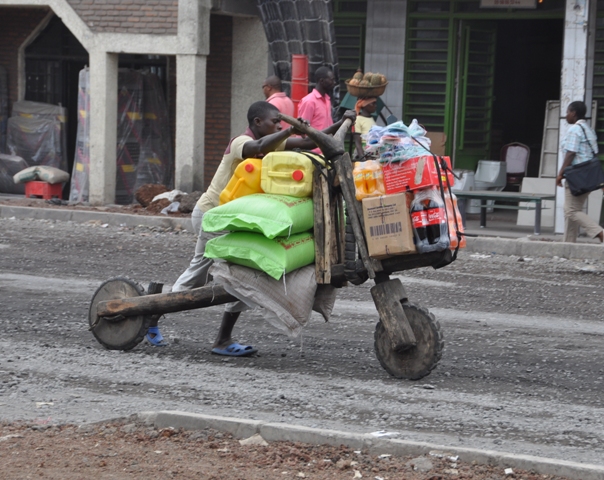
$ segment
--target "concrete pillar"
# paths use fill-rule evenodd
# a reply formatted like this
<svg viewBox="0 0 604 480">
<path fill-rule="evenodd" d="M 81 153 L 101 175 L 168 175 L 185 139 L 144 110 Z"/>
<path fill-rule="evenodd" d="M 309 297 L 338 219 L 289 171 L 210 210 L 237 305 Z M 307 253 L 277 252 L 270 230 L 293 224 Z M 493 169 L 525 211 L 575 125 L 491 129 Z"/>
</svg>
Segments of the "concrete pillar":
<svg viewBox="0 0 604 480">
<path fill-rule="evenodd" d="M 90 203 L 99 205 L 111 203 L 115 203 L 116 179 L 117 104 L 118 86 L 118 55 L 100 51 L 93 51 L 89 53 L 90 67 L 90 176 L 89 199 Z"/>
<path fill-rule="evenodd" d="M 206 75 L 207 55 L 176 55 L 176 135 L 175 158 L 175 188 L 187 192 L 196 190 L 203 192 L 206 186 L 204 182 L 204 145 L 206 102 Z"/>
<path fill-rule="evenodd" d="M 241 134 L 247 126 L 247 111 L 250 105 L 256 101 L 265 100 L 261 86 L 267 75 L 269 65 L 268 61 L 269 57 L 268 44 L 261 19 L 246 17 L 233 17 L 233 39 L 231 97 L 231 137 Z"/>
<path fill-rule="evenodd" d="M 586 101 L 586 80 L 589 36 L 588 31 L 590 4 L 590 0 L 579 0 L 571 2 L 566 2 L 564 39 L 563 50 L 560 107 L 561 117 L 565 116 L 567 105 L 573 101 L 579 100 Z M 564 189 L 557 187 L 556 194 L 555 233 L 564 233 Z M 559 143 L 564 138 L 569 126 L 563 117 L 560 118 Z M 560 148 L 558 159 L 557 172 L 562 167 L 564 155 Z"/>
<path fill-rule="evenodd" d="M 365 55 L 365 71 L 382 72 L 388 79 L 389 84 L 382 99 L 396 117 L 402 120 L 404 72 L 404 62 L 406 27 L 406 22 L 407 0 L 375 0 L 367 2 L 367 13 Z M 389 112 L 384 111 L 386 118 Z"/>
</svg>

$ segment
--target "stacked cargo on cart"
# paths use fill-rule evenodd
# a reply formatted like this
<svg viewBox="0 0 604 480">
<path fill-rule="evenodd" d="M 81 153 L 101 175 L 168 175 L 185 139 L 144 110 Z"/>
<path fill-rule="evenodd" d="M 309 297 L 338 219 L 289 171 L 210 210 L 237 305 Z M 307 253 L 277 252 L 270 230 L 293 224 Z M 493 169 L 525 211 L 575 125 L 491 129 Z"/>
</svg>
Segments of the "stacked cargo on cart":
<svg viewBox="0 0 604 480">
<path fill-rule="evenodd" d="M 8 82 L 7 71 L 5 67 L 0 66 L 0 153 L 7 153 L 6 144 L 7 125 L 8 117 Z"/>
<path fill-rule="evenodd" d="M 164 184 L 171 189 L 173 161 L 167 106 L 159 78 L 155 74 L 127 69 L 119 69 L 118 80 L 117 143 L 116 148 L 116 203 L 123 204 L 132 203 L 136 189 L 146 183 Z M 89 114 L 90 102 L 88 90 L 89 80 L 89 70 L 85 69 L 80 72 L 78 106 L 78 130 L 70 200 L 87 203 L 89 191 Z"/>
<path fill-rule="evenodd" d="M 66 109 L 60 106 L 32 101 L 20 101 L 13 104 L 12 116 L 8 119 L 7 136 L 7 145 L 9 153 L 23 158 L 29 166 L 48 166 L 67 171 L 66 140 Z"/>
<path fill-rule="evenodd" d="M 311 138 L 321 148 L 325 163 L 314 162 L 306 168 L 298 152 L 274 152 L 260 159 L 245 159 L 221 195 L 221 205 L 206 212 L 202 220 L 204 231 L 233 230 L 228 234 L 215 237 L 206 244 L 205 255 L 217 259 L 209 270 L 213 283 L 181 292 L 161 293 L 162 284 L 152 281 L 146 290 L 133 280 L 120 276 L 105 281 L 94 294 L 89 309 L 89 327 L 96 339 L 108 349 L 130 350 L 142 341 L 153 321 L 163 314 L 209 307 L 239 301 L 264 308 L 261 316 L 268 320 L 267 310 L 281 318 L 263 299 L 248 301 L 252 285 L 267 284 L 262 296 L 282 302 L 281 312 L 291 312 L 293 301 L 314 307 L 319 296 L 333 300 L 323 302 L 323 315 L 327 321 L 334 305 L 336 289 L 352 284 L 359 285 L 371 278 L 376 284 L 369 289 L 379 316 L 374 335 L 375 355 L 386 371 L 397 378 L 417 380 L 429 374 L 441 359 L 444 343 L 440 324 L 427 309 L 410 301 L 400 278 L 389 278 L 394 273 L 424 267 L 443 268 L 457 258 L 451 244 L 440 251 L 419 252 L 414 244 L 406 198 L 426 188 L 418 188 L 427 177 L 431 188 L 453 181 L 447 178 L 451 172 L 446 158 L 430 154 L 400 160 L 397 171 L 387 181 L 383 169 L 370 169 L 378 175 L 366 178 L 368 188 L 378 184 L 381 171 L 384 193 L 365 197 L 361 203 L 355 197 L 355 183 L 350 155 L 344 151 L 344 138 L 352 120 L 346 119 L 332 138 L 293 118 L 280 114 L 280 118 Z M 224 248 L 230 235 L 257 233 L 257 245 L 272 241 L 271 237 L 291 240 L 298 228 L 302 235 L 313 235 L 314 254 L 300 264 L 275 268 L 270 274 L 260 263 L 266 255 L 247 255 L 253 246 L 251 241 L 229 253 Z M 379 207 L 387 205 L 397 195 L 406 199 L 395 216 L 390 209 L 383 209 L 384 219 L 390 216 L 387 223 L 376 224 L 375 233 L 393 231 L 406 236 L 412 247 L 407 255 L 387 251 L 384 257 L 369 256 L 367 245 L 372 226 L 365 223 L 363 214 L 364 204 L 376 199 Z M 277 213 L 268 214 L 268 208 L 250 208 L 252 197 L 276 198 L 290 204 L 287 209 L 313 201 L 312 226 L 279 220 Z M 297 334 L 311 313 L 309 307 L 291 323 L 284 322 L 279 326 L 292 335 Z M 301 288 L 290 276 L 308 271 L 311 285 Z M 402 192 L 388 195 L 385 185 L 392 180 L 403 185 Z M 399 148 L 403 143 L 395 130 L 391 130 L 381 141 L 394 140 Z M 313 294 L 308 302 L 300 300 L 307 290 Z M 460 233 L 455 226 L 449 229 L 459 239 Z M 310 188 L 308 200 L 300 191 Z M 415 171 L 410 177 L 403 165 Z M 224 219 L 210 218 L 220 212 Z M 260 227 L 259 216 L 264 216 Z"/>
</svg>

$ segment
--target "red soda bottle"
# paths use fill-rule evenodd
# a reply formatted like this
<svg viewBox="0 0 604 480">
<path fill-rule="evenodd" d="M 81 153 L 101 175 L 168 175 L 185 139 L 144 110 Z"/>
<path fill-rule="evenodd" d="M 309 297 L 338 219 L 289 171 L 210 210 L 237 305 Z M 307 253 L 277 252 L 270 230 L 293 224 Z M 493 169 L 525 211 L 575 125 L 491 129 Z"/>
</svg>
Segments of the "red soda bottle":
<svg viewBox="0 0 604 480">
<path fill-rule="evenodd" d="M 427 222 L 427 218 L 425 206 L 422 200 L 422 196 L 419 192 L 414 198 L 411 204 L 410 209 L 411 220 L 414 234 L 415 243 L 418 253 L 424 253 L 427 249 L 429 245 L 426 228 Z"/>
<path fill-rule="evenodd" d="M 439 193 L 436 189 L 430 189 L 427 194 L 428 202 L 426 208 L 427 223 L 426 227 L 428 242 L 433 248 L 429 249 L 439 251 L 449 247 L 450 243 L 445 209 L 445 205 Z"/>
</svg>

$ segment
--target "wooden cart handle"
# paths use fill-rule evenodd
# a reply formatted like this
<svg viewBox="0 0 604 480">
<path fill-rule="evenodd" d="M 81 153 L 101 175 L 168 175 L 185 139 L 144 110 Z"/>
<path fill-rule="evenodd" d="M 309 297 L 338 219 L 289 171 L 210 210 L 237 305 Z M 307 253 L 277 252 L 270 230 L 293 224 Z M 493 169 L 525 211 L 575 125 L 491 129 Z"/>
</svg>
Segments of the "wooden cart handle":
<svg viewBox="0 0 604 480">
<path fill-rule="evenodd" d="M 346 119 L 339 128 L 337 132 L 332 136 L 324 133 L 313 128 L 306 123 L 284 114 L 280 113 L 278 115 L 279 119 L 284 121 L 295 127 L 296 129 L 305 134 L 315 142 L 325 156 L 329 159 L 333 158 L 344 153 L 344 145 L 343 145 L 345 136 L 352 123 L 350 119 Z"/>
</svg>

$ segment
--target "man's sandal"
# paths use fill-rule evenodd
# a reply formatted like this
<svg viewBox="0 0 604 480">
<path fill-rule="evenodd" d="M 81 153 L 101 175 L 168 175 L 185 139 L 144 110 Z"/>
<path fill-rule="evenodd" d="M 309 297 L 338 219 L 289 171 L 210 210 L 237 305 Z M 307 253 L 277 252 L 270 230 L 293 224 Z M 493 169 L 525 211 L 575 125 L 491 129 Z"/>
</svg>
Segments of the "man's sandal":
<svg viewBox="0 0 604 480">
<path fill-rule="evenodd" d="M 235 342 L 224 348 L 215 347 L 210 351 L 214 354 L 226 356 L 240 357 L 247 356 L 251 355 L 257 352 L 257 349 L 251 346 L 247 345 L 242 345 L 236 342 Z"/>
<path fill-rule="evenodd" d="M 145 338 L 150 345 L 158 347 L 163 347 L 168 345 L 164 338 L 161 334 L 158 326 L 154 327 L 149 327 L 148 332 Z"/>
</svg>

